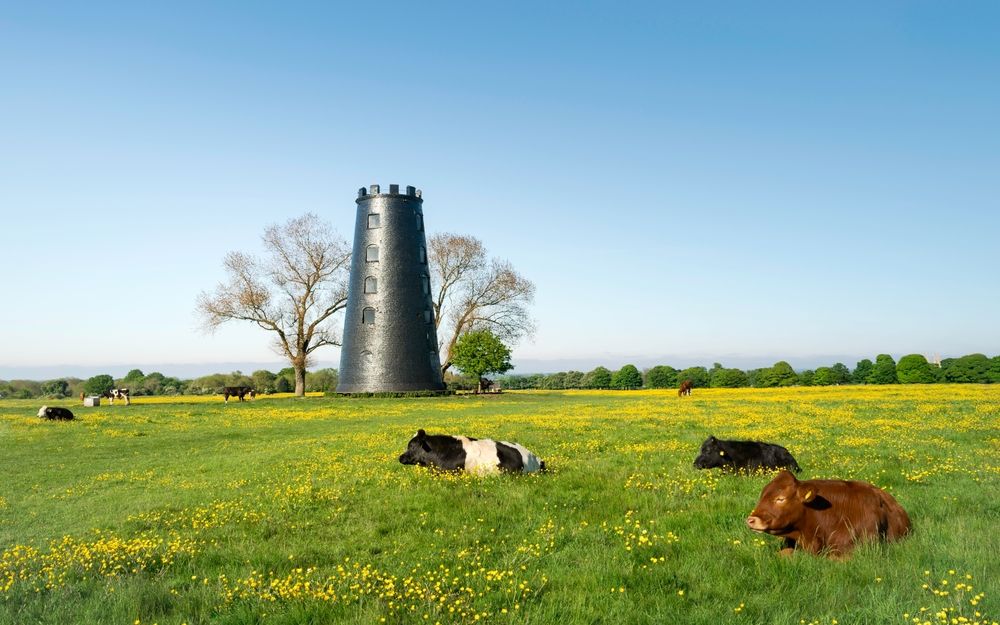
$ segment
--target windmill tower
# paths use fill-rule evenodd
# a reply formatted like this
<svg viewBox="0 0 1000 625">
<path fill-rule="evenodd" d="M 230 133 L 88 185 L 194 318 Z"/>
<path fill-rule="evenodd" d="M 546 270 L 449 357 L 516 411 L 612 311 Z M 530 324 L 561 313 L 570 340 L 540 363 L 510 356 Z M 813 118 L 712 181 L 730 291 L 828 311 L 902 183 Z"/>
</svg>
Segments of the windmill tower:
<svg viewBox="0 0 1000 625">
<path fill-rule="evenodd" d="M 355 231 L 337 393 L 354 393 L 444 390 L 432 303 L 421 192 L 410 185 L 400 194 L 398 185 L 390 185 L 388 193 L 381 193 L 379 185 L 371 185 L 370 189 L 361 188 L 358 192 Z"/>
</svg>

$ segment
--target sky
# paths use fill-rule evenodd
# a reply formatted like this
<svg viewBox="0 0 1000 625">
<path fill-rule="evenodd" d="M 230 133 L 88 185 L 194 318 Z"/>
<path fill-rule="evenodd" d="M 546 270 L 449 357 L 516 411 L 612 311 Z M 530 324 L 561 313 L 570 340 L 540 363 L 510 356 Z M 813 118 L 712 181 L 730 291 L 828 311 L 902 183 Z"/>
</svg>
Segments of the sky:
<svg viewBox="0 0 1000 625">
<path fill-rule="evenodd" d="M 0 378 L 123 373 L 133 367 L 187 375 L 280 363 L 264 330 L 233 324 L 205 334 L 195 312 L 196 297 L 225 278 L 221 259 L 231 250 L 259 253 L 263 228 L 313 211 L 350 239 L 359 186 L 394 183 L 422 188 L 427 231 L 471 234 L 536 284 L 536 334 L 514 346 L 515 373 L 637 364 L 764 366 L 781 358 L 800 368 L 889 354 L 1000 354 L 1000 174 L 1000 38 L 995 37 L 1000 5 L 994 2 L 692 3 L 241 3 L 0 3 L 0 256 L 6 280 L 0 299 Z M 338 366 L 336 347 L 316 352 L 321 365 Z"/>
</svg>

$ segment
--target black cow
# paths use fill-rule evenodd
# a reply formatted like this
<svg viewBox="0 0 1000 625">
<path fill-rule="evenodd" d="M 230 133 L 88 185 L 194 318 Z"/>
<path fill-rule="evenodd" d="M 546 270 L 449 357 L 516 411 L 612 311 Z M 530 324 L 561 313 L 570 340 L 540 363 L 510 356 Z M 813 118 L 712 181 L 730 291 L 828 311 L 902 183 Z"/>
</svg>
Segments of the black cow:
<svg viewBox="0 0 1000 625">
<path fill-rule="evenodd" d="M 70 420 L 74 419 L 73 413 L 68 409 L 60 407 L 52 407 L 42 406 L 38 412 L 38 417 L 53 420 Z"/>
<path fill-rule="evenodd" d="M 225 402 L 228 403 L 229 397 L 234 396 L 238 397 L 239 401 L 244 401 L 246 396 L 250 399 L 254 399 L 256 395 L 256 391 L 252 387 L 242 386 L 236 387 L 224 387 L 223 392 Z"/>
<path fill-rule="evenodd" d="M 779 445 L 755 441 L 729 441 L 710 436 L 702 445 L 700 453 L 694 462 L 694 468 L 701 469 L 721 468 L 731 470 L 779 469 L 786 468 L 798 472 L 802 470 L 787 449 Z"/>
<path fill-rule="evenodd" d="M 408 465 L 430 466 L 445 470 L 464 470 L 479 474 L 495 473 L 501 471 L 530 473 L 545 470 L 545 464 L 534 454 L 519 444 L 488 439 L 478 439 L 461 436 L 439 435 L 429 435 L 421 428 L 409 442 L 406 451 L 399 456 L 399 462 Z"/>
</svg>

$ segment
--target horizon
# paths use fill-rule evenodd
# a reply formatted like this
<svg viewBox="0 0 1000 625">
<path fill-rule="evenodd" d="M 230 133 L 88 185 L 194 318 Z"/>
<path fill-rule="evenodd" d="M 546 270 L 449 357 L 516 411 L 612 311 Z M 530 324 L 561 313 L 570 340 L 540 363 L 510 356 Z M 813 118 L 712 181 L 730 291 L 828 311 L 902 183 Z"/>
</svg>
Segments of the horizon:
<svg viewBox="0 0 1000 625">
<path fill-rule="evenodd" d="M 726 368 L 747 370 L 771 367 L 779 361 L 788 362 L 797 373 L 839 363 L 853 370 L 863 358 L 873 362 L 878 354 L 868 356 L 834 355 L 820 355 L 794 360 L 778 357 L 730 356 L 699 358 L 694 356 L 660 357 L 647 357 L 609 356 L 605 359 L 555 359 L 549 360 L 513 359 L 514 369 L 503 375 L 524 375 L 549 374 L 571 371 L 589 372 L 600 365 L 614 371 L 628 364 L 635 365 L 641 372 L 659 365 L 668 365 L 680 370 L 690 367 L 702 366 L 709 370 L 716 361 Z M 139 369 L 146 375 L 155 372 L 181 379 L 192 379 L 214 374 L 229 374 L 237 371 L 247 375 L 262 369 L 277 373 L 289 364 L 274 360 L 254 362 L 158 363 L 91 365 L 49 365 L 34 367 L 13 367 L 0 365 L 0 380 L 7 381 L 19 380 L 42 381 L 65 378 L 87 379 L 97 375 L 108 374 L 117 379 L 124 378 L 128 371 Z M 307 368 L 309 372 L 330 368 L 339 370 L 339 362 L 327 360 L 317 360 L 316 364 Z M 936 355 L 943 359 L 960 357 L 970 354 L 921 354 L 931 361 Z M 911 352 L 890 355 L 896 361 Z M 987 357 L 1000 355 L 987 353 Z"/>
<path fill-rule="evenodd" d="M 0 259 L 14 280 L 0 312 L 0 372 L 135 365 L 277 362 L 268 331 L 231 323 L 207 335 L 195 314 L 195 299 L 225 278 L 222 261 L 229 250 L 260 254 L 262 229 L 312 211 L 351 238 L 356 188 L 374 183 L 421 187 L 427 231 L 474 235 L 536 285 L 536 335 L 512 346 L 515 364 L 648 362 L 673 355 L 698 363 L 763 362 L 774 354 L 801 370 L 825 355 L 1000 353 L 994 313 L 1000 306 L 995 268 L 1000 266 L 1000 180 L 997 171 L 1000 44 L 993 31 L 1000 5 L 983 2 L 952 6 L 902 3 L 813 6 L 787 2 L 762 8 L 705 5 L 575 6 L 383 6 L 393 18 L 370 30 L 371 9 L 308 3 L 295 12 L 279 7 L 179 2 L 169 6 L 56 4 L 11 6 L 0 19 L 0 65 L 13 88 L 0 103 L 3 120 Z"/>
</svg>

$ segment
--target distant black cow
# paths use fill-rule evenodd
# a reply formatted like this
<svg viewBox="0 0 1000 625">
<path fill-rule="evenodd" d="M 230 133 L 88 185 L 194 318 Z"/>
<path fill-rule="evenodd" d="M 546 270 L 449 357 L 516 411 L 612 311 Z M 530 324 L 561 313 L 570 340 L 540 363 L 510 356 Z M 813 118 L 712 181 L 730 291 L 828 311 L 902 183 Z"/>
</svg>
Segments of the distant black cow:
<svg viewBox="0 0 1000 625">
<path fill-rule="evenodd" d="M 237 387 L 224 387 L 223 393 L 225 402 L 228 403 L 229 397 L 234 396 L 238 397 L 239 401 L 244 401 L 246 396 L 250 399 L 254 399 L 256 395 L 256 391 L 251 387 L 243 386 Z"/>
<path fill-rule="evenodd" d="M 73 413 L 68 409 L 60 407 L 52 407 L 42 406 L 38 412 L 38 417 L 53 420 L 70 420 L 74 419 Z"/>
<path fill-rule="evenodd" d="M 787 449 L 779 445 L 754 441 L 734 441 L 720 440 L 711 435 L 703 444 L 699 455 L 694 462 L 694 468 L 701 469 L 721 468 L 731 470 L 777 469 L 786 468 L 798 472 L 802 470 Z"/>
<path fill-rule="evenodd" d="M 407 449 L 399 458 L 400 463 L 408 465 L 430 466 L 445 470 L 464 470 L 479 474 L 495 473 L 501 471 L 530 473 L 545 470 L 545 464 L 534 454 L 519 444 L 507 442 L 446 435 L 429 435 L 421 428 L 409 442 Z"/>
<path fill-rule="evenodd" d="M 126 405 L 130 405 L 129 388 L 113 388 L 101 394 L 101 397 L 108 398 L 109 400 L 109 404 L 113 405 L 115 399 L 124 400 Z"/>
<path fill-rule="evenodd" d="M 690 396 L 693 386 L 693 382 L 690 380 L 685 380 L 680 383 L 678 394 L 680 396 Z"/>
</svg>

